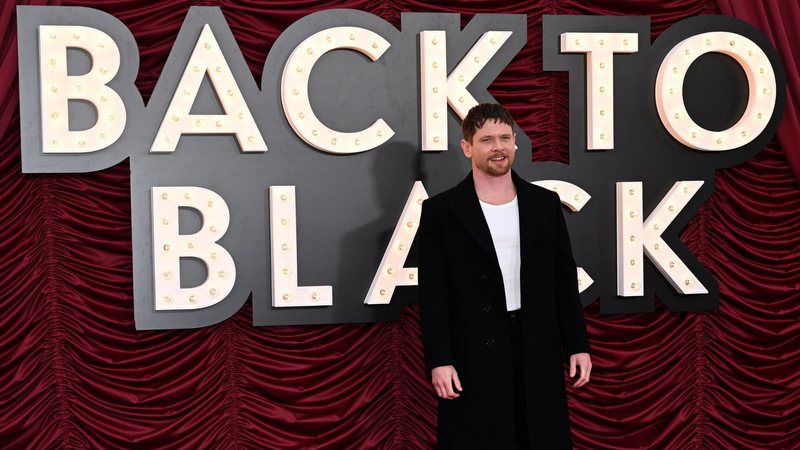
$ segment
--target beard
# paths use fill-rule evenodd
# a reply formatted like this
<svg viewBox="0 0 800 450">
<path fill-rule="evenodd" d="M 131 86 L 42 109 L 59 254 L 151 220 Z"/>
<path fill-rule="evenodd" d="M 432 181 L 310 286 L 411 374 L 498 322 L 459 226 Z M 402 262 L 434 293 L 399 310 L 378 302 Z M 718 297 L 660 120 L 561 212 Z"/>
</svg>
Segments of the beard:
<svg viewBox="0 0 800 450">
<path fill-rule="evenodd" d="M 476 161 L 476 165 L 479 170 L 490 176 L 497 177 L 506 175 L 510 170 L 514 160 L 514 152 L 509 152 L 507 153 L 496 153 Z M 504 159 L 498 163 L 492 161 L 490 159 L 498 156 L 504 156 Z"/>
</svg>

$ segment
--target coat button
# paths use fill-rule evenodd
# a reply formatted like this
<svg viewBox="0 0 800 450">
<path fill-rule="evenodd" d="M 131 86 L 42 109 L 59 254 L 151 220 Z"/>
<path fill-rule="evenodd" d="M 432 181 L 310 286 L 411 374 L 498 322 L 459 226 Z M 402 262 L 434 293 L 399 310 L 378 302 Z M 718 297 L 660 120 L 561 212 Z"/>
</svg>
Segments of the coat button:
<svg viewBox="0 0 800 450">
<path fill-rule="evenodd" d="M 487 338 L 485 342 L 485 344 L 487 347 L 491 347 L 494 346 L 495 342 L 493 338 Z"/>
<path fill-rule="evenodd" d="M 492 306 L 490 305 L 486 305 L 483 307 L 483 311 L 489 313 L 487 312 L 491 312 L 492 308 Z"/>
</svg>

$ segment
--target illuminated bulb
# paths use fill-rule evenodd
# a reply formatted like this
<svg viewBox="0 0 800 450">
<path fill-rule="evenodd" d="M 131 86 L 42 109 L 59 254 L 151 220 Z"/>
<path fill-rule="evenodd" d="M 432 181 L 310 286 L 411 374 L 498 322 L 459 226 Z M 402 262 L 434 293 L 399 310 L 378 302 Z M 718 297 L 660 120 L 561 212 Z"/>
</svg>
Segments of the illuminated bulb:
<svg viewBox="0 0 800 450">
<path fill-rule="evenodd" d="M 205 42 L 207 43 L 204 43 L 204 47 L 205 49 L 209 49 L 211 48 L 211 44 L 209 42 Z"/>
<path fill-rule="evenodd" d="M 297 88 L 293 88 L 292 90 L 292 94 L 295 95 L 299 95 L 299 90 Z"/>
<path fill-rule="evenodd" d="M 433 87 L 432 90 L 433 93 L 438 93 L 439 91 L 438 87 Z"/>
<path fill-rule="evenodd" d="M 687 47 L 684 51 L 684 53 L 687 57 L 688 56 L 691 54 L 691 50 L 688 48 Z"/>
<path fill-rule="evenodd" d="M 458 81 L 460 82 L 464 82 L 465 81 L 465 77 L 463 75 L 459 75 L 458 77 Z"/>
<path fill-rule="evenodd" d="M 631 218 L 635 218 L 637 216 L 637 212 L 635 210 L 631 210 L 629 213 L 629 214 Z"/>
<path fill-rule="evenodd" d="M 600 39 L 599 41 L 599 45 L 603 46 L 605 45 L 605 41 L 604 39 Z"/>
<path fill-rule="evenodd" d="M 496 38 L 492 38 L 491 37 L 490 42 L 492 45 L 496 45 L 497 44 L 497 40 Z"/>
<path fill-rule="evenodd" d="M 605 110 L 600 110 L 599 112 L 600 116 L 605 116 L 606 112 Z"/>
<path fill-rule="evenodd" d="M 242 112 L 240 112 L 237 116 L 240 120 L 245 118 L 245 114 Z"/>
<path fill-rule="evenodd" d="M 111 114 L 113 115 L 109 115 L 108 120 L 112 122 L 115 121 L 115 115 Z"/>
<path fill-rule="evenodd" d="M 332 138 L 330 142 L 331 142 L 332 145 L 336 145 L 337 143 L 337 138 L 333 137 L 335 138 Z"/>
<path fill-rule="evenodd" d="M 413 221 L 410 221 L 406 223 L 407 227 L 412 228 L 416 225 L 415 224 Z"/>
<path fill-rule="evenodd" d="M 732 39 L 729 43 L 730 46 L 735 46 L 735 41 L 733 40 Z M 747 53 L 750 54 L 750 52 Z"/>
<path fill-rule="evenodd" d="M 684 194 L 688 194 L 689 192 L 689 188 L 688 186 L 684 186 L 683 191 Z"/>
<path fill-rule="evenodd" d="M 629 191 L 629 195 L 634 196 L 636 193 L 635 189 L 630 189 Z"/>
<path fill-rule="evenodd" d="M 349 39 L 352 41 L 356 40 L 356 36 L 355 33 L 352 33 L 349 35 Z"/>
<path fill-rule="evenodd" d="M 677 67 L 673 67 L 672 72 L 676 74 L 679 73 L 679 68 Z"/>
<path fill-rule="evenodd" d="M 674 118 L 677 120 L 679 120 L 681 116 L 680 117 L 680 113 L 676 112 L 675 114 L 674 112 Z"/>
<path fill-rule="evenodd" d="M 52 143 L 54 146 L 58 146 L 59 145 L 59 141 L 57 139 L 53 139 L 52 142 Z"/>
<path fill-rule="evenodd" d="M 659 243 L 655 243 L 654 245 L 654 249 L 656 250 L 660 250 L 660 245 Z"/>
<path fill-rule="evenodd" d="M 627 38 L 625 39 L 623 39 L 623 44 L 624 46 L 628 46 L 629 43 Z"/>
<path fill-rule="evenodd" d="M 305 118 L 305 113 L 301 111 L 301 112 L 298 113 L 298 117 L 301 119 Z"/>
<path fill-rule="evenodd" d="M 657 223 L 653 225 L 653 229 L 657 231 L 658 230 L 660 229 L 659 223 L 658 225 Z"/>
<path fill-rule="evenodd" d="M 210 200 L 207 202 L 207 206 L 210 208 L 214 206 L 214 204 L 213 200 Z"/>
<path fill-rule="evenodd" d="M 314 129 L 312 129 L 312 132 L 311 132 L 313 136 L 317 136 L 318 134 L 318 130 Z"/>
<path fill-rule="evenodd" d="M 382 296 L 386 296 L 387 292 L 385 289 L 380 289 L 379 294 Z"/>
<path fill-rule="evenodd" d="M 226 91 L 226 92 L 228 96 L 232 96 L 234 95 L 234 91 L 230 89 Z"/>
<path fill-rule="evenodd" d="M 417 203 L 418 205 L 422 205 L 424 201 L 424 199 L 420 198 L 418 200 L 417 198 Z"/>
<path fill-rule="evenodd" d="M 170 249 L 170 248 L 169 244 L 164 244 L 163 246 L 163 250 L 165 251 L 169 251 Z"/>
<path fill-rule="evenodd" d="M 412 271 L 408 276 L 410 280 L 414 280 L 415 279 L 415 275 Z"/>
<path fill-rule="evenodd" d="M 458 101 L 462 103 L 464 102 L 464 98 L 463 96 L 459 96 Z"/>
<path fill-rule="evenodd" d="M 50 64 L 52 65 L 56 65 L 56 60 L 51 58 L 49 61 Z"/>
<path fill-rule="evenodd" d="M 217 65 L 215 69 L 217 73 L 221 73 L 222 71 L 222 67 Z"/>
<path fill-rule="evenodd" d="M 723 143 L 723 139 L 721 138 L 717 138 L 716 141 L 717 144 L 721 144 Z"/>
<path fill-rule="evenodd" d="M 439 113 L 438 112 L 434 112 L 433 114 L 433 118 L 436 119 L 440 118 L 439 117 Z"/>
<path fill-rule="evenodd" d="M 170 271 L 165 271 L 163 274 L 164 278 L 166 278 L 168 279 L 172 277 L 172 272 Z"/>
<path fill-rule="evenodd" d="M 187 246 L 190 250 L 191 249 L 195 248 L 195 243 L 193 241 L 189 241 L 187 244 Z"/>
<path fill-rule="evenodd" d="M 57 112 L 54 112 L 51 114 L 51 118 L 54 119 L 58 119 L 59 115 Z"/>
<path fill-rule="evenodd" d="M 195 295 L 190 295 L 189 300 L 190 303 L 196 303 L 197 301 L 197 299 Z"/>
<path fill-rule="evenodd" d="M 312 55 L 313 53 L 313 49 L 308 47 L 306 51 L 308 55 Z"/>
<path fill-rule="evenodd" d="M 687 286 L 691 285 L 692 284 L 692 280 L 687 278 L 687 279 L 684 280 L 684 284 Z"/>
<path fill-rule="evenodd" d="M 172 120 L 176 122 L 178 122 L 180 120 L 180 116 L 176 115 L 173 115 Z"/>
<path fill-rule="evenodd" d="M 749 55 L 747 56 L 753 56 L 753 52 L 752 50 L 748 50 L 747 54 Z"/>
<path fill-rule="evenodd" d="M 379 44 L 376 42 L 375 41 L 372 45 L 372 46 L 374 49 L 378 49 L 379 48 Z"/>
<path fill-rule="evenodd" d="M 195 72 L 199 72 L 200 68 L 199 70 L 199 66 L 195 66 L 197 65 L 193 66 L 193 71 Z"/>
<path fill-rule="evenodd" d="M 281 249 L 284 251 L 288 251 L 289 247 L 289 245 L 285 243 L 281 245 Z"/>
<path fill-rule="evenodd" d="M 762 113 L 758 113 L 757 115 L 757 119 L 762 119 L 763 116 Z"/>
<path fill-rule="evenodd" d="M 675 210 L 674 206 L 673 205 L 669 205 L 668 207 L 668 211 L 670 212 L 674 212 Z"/>
<path fill-rule="evenodd" d="M 437 136 L 433 136 L 435 137 L 433 139 L 434 143 L 438 143 L 440 140 L 441 139 Z"/>
<path fill-rule="evenodd" d="M 402 243 L 398 245 L 398 250 L 400 251 L 404 251 L 406 248 L 406 246 Z"/>
<path fill-rule="evenodd" d="M 629 263 L 631 266 L 635 266 L 636 265 L 636 261 L 635 259 L 631 259 Z"/>
<path fill-rule="evenodd" d="M 764 88 L 766 89 L 762 89 L 764 90 L 762 91 L 764 95 L 769 95 L 771 92 L 772 91 L 768 88 Z"/>
<path fill-rule="evenodd" d="M 394 268 L 389 268 L 388 267 L 387 272 L 389 275 L 393 275 L 395 272 Z"/>
<path fill-rule="evenodd" d="M 106 75 L 108 71 L 107 70 L 106 68 L 100 68 L 99 71 L 102 75 Z"/>
<path fill-rule="evenodd" d="M 634 283 L 631 284 L 631 289 L 635 289 L 634 290 L 638 289 L 639 285 L 639 284 L 634 282 Z"/>
<path fill-rule="evenodd" d="M 600 139 L 603 140 L 605 140 L 607 136 L 606 135 L 605 133 L 601 133 L 600 135 Z"/>
<path fill-rule="evenodd" d="M 216 127 L 218 128 L 222 127 L 222 122 L 220 121 L 216 121 L 215 124 Z"/>
<path fill-rule="evenodd" d="M 281 272 L 283 276 L 288 276 L 290 272 L 288 268 L 283 268 Z"/>
<path fill-rule="evenodd" d="M 299 66 L 296 67 L 296 72 L 301 73 L 303 71 L 303 67 Z"/>
<path fill-rule="evenodd" d="M 170 296 L 165 296 L 164 299 L 165 303 L 171 303 L 172 301 L 172 297 Z"/>
<path fill-rule="evenodd" d="M 195 122 L 195 126 L 199 128 L 200 127 L 202 127 L 202 121 L 199 119 L 198 118 Z"/>
<path fill-rule="evenodd" d="M 481 60 L 480 57 L 476 56 L 475 58 L 474 56 L 474 61 L 476 64 L 480 64 Z"/>
<path fill-rule="evenodd" d="M 216 252 L 212 252 L 210 255 L 212 260 L 216 260 L 218 257 L 218 253 Z"/>
<path fill-rule="evenodd" d="M 107 136 L 105 132 L 101 132 L 103 133 L 100 133 L 99 137 L 102 139 L 106 139 Z"/>
<path fill-rule="evenodd" d="M 223 278 L 226 276 L 226 272 L 224 271 L 219 271 L 218 273 L 218 277 Z"/>
<path fill-rule="evenodd" d="M 83 140 L 79 140 L 78 142 L 79 146 L 84 147 L 85 145 L 85 141 Z"/>
<path fill-rule="evenodd" d="M 161 197 L 163 200 L 167 200 L 169 198 L 168 193 L 164 192 L 166 193 L 162 193 Z"/>
<path fill-rule="evenodd" d="M 434 61 L 432 64 L 432 67 L 435 69 L 439 68 L 438 67 L 438 62 Z"/>
<path fill-rule="evenodd" d="M 212 296 L 216 296 L 217 294 L 217 290 L 215 288 L 211 288 L 209 291 L 210 295 Z"/>
<path fill-rule="evenodd" d="M 433 45 L 437 45 L 438 44 L 438 40 L 435 38 L 431 40 L 431 44 Z"/>
<path fill-rule="evenodd" d="M 604 93 L 606 89 L 604 86 L 600 86 L 599 88 L 599 92 Z"/>
<path fill-rule="evenodd" d="M 186 200 L 190 200 L 191 198 L 191 194 L 188 192 L 187 191 L 184 195 L 184 197 Z"/>
<path fill-rule="evenodd" d="M 282 218 L 280 221 L 281 225 L 285 226 L 288 225 L 288 219 L 286 218 Z"/>
<path fill-rule="evenodd" d="M 669 94 L 672 95 L 676 94 L 675 93 L 675 89 L 674 88 L 670 88 L 669 90 Z"/>
<path fill-rule="evenodd" d="M 575 194 L 573 197 L 573 198 L 575 202 L 579 202 L 580 200 L 580 196 L 579 194 Z"/>
<path fill-rule="evenodd" d="M 672 268 L 674 268 L 676 264 L 674 261 L 670 261 L 669 263 L 669 267 Z"/>
<path fill-rule="evenodd" d="M 287 302 L 290 301 L 291 296 L 287 293 L 285 293 L 284 295 L 283 293 L 282 299 Z"/>
<path fill-rule="evenodd" d="M 161 220 L 163 225 L 168 225 L 170 223 L 169 219 L 165 218 Z"/>
<path fill-rule="evenodd" d="M 742 132 L 741 130 L 741 136 L 742 138 L 746 138 L 747 136 L 747 132 L 743 130 Z"/>
<path fill-rule="evenodd" d="M 51 91 L 55 93 L 56 91 L 57 93 L 58 89 L 56 86 L 52 86 L 51 89 Z"/>
<path fill-rule="evenodd" d="M 580 41 L 579 39 L 575 39 L 574 43 L 575 43 L 576 46 L 580 46 Z"/>
<path fill-rule="evenodd" d="M 705 42 L 707 46 L 711 46 L 712 44 L 712 43 L 711 39 L 707 39 Z"/>
<path fill-rule="evenodd" d="M 104 96 L 100 96 L 102 97 L 100 98 L 102 102 L 106 102 L 107 100 L 107 96 L 103 95 Z"/>
<path fill-rule="evenodd" d="M 280 196 L 280 200 L 285 201 L 286 201 L 288 197 L 287 196 L 286 194 L 281 194 Z"/>
<path fill-rule="evenodd" d="M 217 227 L 213 225 L 209 227 L 209 231 L 213 233 L 217 232 Z"/>
<path fill-rule="evenodd" d="M 360 144 L 360 139 L 356 139 L 358 138 L 354 139 L 354 144 L 357 146 L 361 145 Z"/>
<path fill-rule="evenodd" d="M 78 33 L 74 33 L 73 36 L 73 37 L 75 40 L 79 40 L 80 39 L 80 35 Z"/>
<path fill-rule="evenodd" d="M 697 137 L 697 132 L 693 132 L 695 131 L 691 132 L 691 137 L 696 139 Z"/>
<path fill-rule="evenodd" d="M 377 130 L 377 133 L 376 133 L 378 137 L 382 137 L 384 134 L 383 130 Z"/>
<path fill-rule="evenodd" d="M 318 293 L 317 292 L 313 292 L 311 295 L 311 299 L 314 301 L 317 301 L 319 297 Z"/>
</svg>

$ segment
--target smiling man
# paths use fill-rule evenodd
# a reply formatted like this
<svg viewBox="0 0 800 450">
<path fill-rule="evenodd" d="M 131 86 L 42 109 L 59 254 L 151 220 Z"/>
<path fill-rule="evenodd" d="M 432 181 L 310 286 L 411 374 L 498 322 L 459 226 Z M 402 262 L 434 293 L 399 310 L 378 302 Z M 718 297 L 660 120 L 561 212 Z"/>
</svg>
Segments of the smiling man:
<svg viewBox="0 0 800 450">
<path fill-rule="evenodd" d="M 506 109 L 497 104 L 481 104 L 472 108 L 463 122 L 461 146 L 466 157 L 471 159 L 472 171 L 460 184 L 424 202 L 419 233 L 420 254 L 419 271 L 421 313 L 426 362 L 439 403 L 438 440 L 440 449 L 483 449 L 572 448 L 564 384 L 564 359 L 568 357 L 570 376 L 580 375 L 574 386 L 579 387 L 589 382 L 591 367 L 588 341 L 577 284 L 577 273 L 558 196 L 525 181 L 511 170 L 515 154 L 513 120 Z"/>
</svg>

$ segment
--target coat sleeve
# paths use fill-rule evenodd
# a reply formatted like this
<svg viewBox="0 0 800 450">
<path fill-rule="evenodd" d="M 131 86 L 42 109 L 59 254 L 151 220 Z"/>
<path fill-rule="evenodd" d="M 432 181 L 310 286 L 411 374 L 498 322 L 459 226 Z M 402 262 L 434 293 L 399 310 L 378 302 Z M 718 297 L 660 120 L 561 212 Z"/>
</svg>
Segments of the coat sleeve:
<svg viewBox="0 0 800 450">
<path fill-rule="evenodd" d="M 423 344 L 425 353 L 425 360 L 428 371 L 436 367 L 455 364 L 452 353 L 450 325 L 450 295 L 447 278 L 447 258 L 445 253 L 444 238 L 441 225 L 429 201 L 424 201 L 422 208 L 419 231 L 419 298 Z"/>
<path fill-rule="evenodd" d="M 557 194 L 551 194 L 555 200 L 556 242 L 556 294 L 557 310 L 562 346 L 566 357 L 578 353 L 591 352 L 577 282 L 577 270 L 565 221 Z"/>
</svg>

